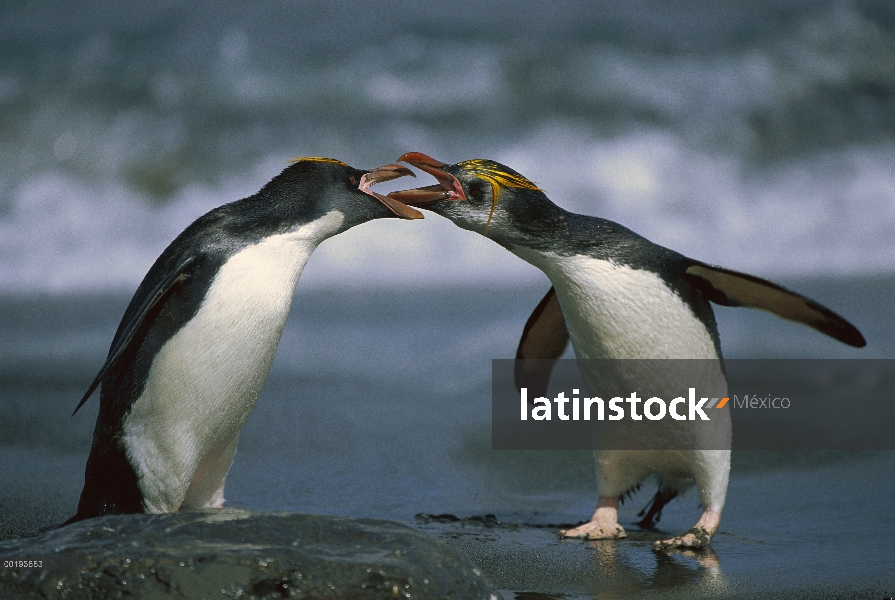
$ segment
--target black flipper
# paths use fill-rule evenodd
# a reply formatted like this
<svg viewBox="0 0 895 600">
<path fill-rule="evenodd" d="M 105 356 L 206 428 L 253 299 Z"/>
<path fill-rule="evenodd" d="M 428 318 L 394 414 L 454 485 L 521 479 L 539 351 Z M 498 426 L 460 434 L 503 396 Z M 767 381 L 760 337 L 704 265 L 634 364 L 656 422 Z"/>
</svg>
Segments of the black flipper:
<svg viewBox="0 0 895 600">
<path fill-rule="evenodd" d="M 564 353 L 569 343 L 569 335 L 561 308 L 554 289 L 552 286 L 534 310 L 525 325 L 517 351 L 514 375 L 517 388 L 529 388 L 529 398 L 543 397 L 546 392 L 552 371 L 556 362 Z"/>
<path fill-rule="evenodd" d="M 805 297 L 758 277 L 700 263 L 694 261 L 686 270 L 686 274 L 690 277 L 695 286 L 703 291 L 707 299 L 720 305 L 761 309 L 772 313 L 782 318 L 807 325 L 846 344 L 857 347 L 863 347 L 867 344 L 861 333 L 847 321 L 827 308 Z"/>
<path fill-rule="evenodd" d="M 189 257 L 183 261 L 173 270 L 147 295 L 146 299 L 139 308 L 134 316 L 123 330 L 110 350 L 106 361 L 82 398 L 72 414 L 73 417 L 94 392 L 110 369 L 114 366 L 133 340 L 135 334 L 142 324 L 148 313 L 161 302 L 165 301 L 167 295 L 175 285 L 189 277 L 188 268 L 195 262 L 195 257 Z"/>
</svg>

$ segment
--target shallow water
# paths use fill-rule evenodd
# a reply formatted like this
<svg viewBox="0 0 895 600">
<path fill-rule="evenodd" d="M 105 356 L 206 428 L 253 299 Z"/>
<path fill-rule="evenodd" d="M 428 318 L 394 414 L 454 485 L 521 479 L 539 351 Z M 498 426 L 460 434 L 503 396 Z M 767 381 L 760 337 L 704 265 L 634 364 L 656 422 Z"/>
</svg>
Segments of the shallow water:
<svg viewBox="0 0 895 600">
<path fill-rule="evenodd" d="M 348 293 L 300 286 L 271 376 L 244 430 L 227 485 L 228 504 L 247 508 L 389 518 L 413 523 L 468 552 L 494 583 L 512 597 L 517 592 L 582 595 L 623 594 L 717 595 L 779 591 L 828 593 L 832 590 L 893 589 L 891 560 L 895 553 L 895 529 L 889 516 L 895 508 L 895 452 L 736 452 L 722 527 L 709 550 L 692 556 L 655 554 L 649 544 L 661 534 L 641 531 L 633 524 L 653 493 L 649 483 L 622 507 L 620 520 L 631 536 L 618 543 L 561 541 L 554 535 L 558 526 L 588 518 L 598 495 L 590 452 L 491 451 L 490 444 L 490 358 L 513 356 L 521 325 L 544 291 L 540 285 L 505 288 L 462 287 L 421 290 L 356 289 Z M 35 297 L 0 300 L 0 537 L 28 534 L 69 517 L 75 509 L 98 402 L 95 397 L 73 418 L 68 417 L 100 364 L 127 299 L 119 296 Z M 777 357 L 793 351 L 801 357 L 850 357 L 859 353 L 807 329 L 756 312 L 719 309 L 722 337 L 727 355 L 755 356 L 756 339 L 777 341 L 764 347 L 764 356 Z M 851 292 L 893 289 L 891 280 L 787 282 L 833 305 L 860 326 L 868 340 L 867 357 L 892 357 L 893 307 Z M 693 493 L 666 507 L 659 529 L 666 534 L 684 531 L 699 517 L 698 501 Z M 414 518 L 419 513 L 463 518 L 493 514 L 503 525 L 489 528 L 478 522 L 426 522 Z"/>
</svg>

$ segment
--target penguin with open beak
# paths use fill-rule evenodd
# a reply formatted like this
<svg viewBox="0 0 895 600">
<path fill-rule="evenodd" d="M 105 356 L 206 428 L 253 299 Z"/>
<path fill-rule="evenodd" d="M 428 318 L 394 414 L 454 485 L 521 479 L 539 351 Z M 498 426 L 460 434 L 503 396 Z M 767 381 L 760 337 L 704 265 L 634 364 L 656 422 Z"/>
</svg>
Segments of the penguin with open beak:
<svg viewBox="0 0 895 600">
<path fill-rule="evenodd" d="M 224 482 L 234 456 L 241 427 L 254 406 L 267 377 L 289 313 L 297 281 L 312 252 L 324 240 L 370 220 L 387 217 L 422 219 L 422 213 L 369 189 L 375 183 L 413 174 L 409 168 L 394 164 L 361 171 L 333 158 L 302 158 L 295 161 L 254 195 L 219 207 L 198 218 L 168 246 L 147 273 L 126 310 L 115 335 L 107 359 L 75 410 L 75 414 L 100 385 L 99 411 L 77 512 L 68 522 L 116 513 L 159 513 L 224 505 Z"/>
<path fill-rule="evenodd" d="M 536 382 L 528 397 L 544 395 L 553 365 L 571 342 L 578 359 L 713 359 L 719 366 L 708 381 L 719 393 L 727 392 L 718 332 L 711 304 L 757 308 L 809 326 L 847 344 L 861 348 L 867 343 L 857 329 L 839 316 L 815 302 L 763 279 L 702 263 L 658 245 L 616 223 L 601 218 L 570 213 L 555 204 L 534 183 L 504 165 L 488 160 L 469 160 L 450 165 L 414 151 L 399 159 L 435 177 L 438 184 L 389 194 L 393 199 L 443 215 L 460 227 L 484 235 L 546 273 L 553 286 L 532 313 L 523 330 L 516 359 L 549 359 L 517 364 L 517 381 Z M 596 454 L 600 498 L 590 522 L 559 533 L 563 536 L 596 539 L 624 538 L 627 534 L 618 522 L 618 502 L 651 475 L 658 475 L 659 489 L 639 526 L 650 527 L 659 519 L 663 505 L 695 484 L 704 510 L 696 526 L 683 535 L 656 542 L 656 548 L 699 547 L 708 544 L 718 528 L 726 496 L 730 464 L 730 411 L 722 411 L 725 417 L 717 422 L 728 449 L 660 450 L 598 450 Z"/>
</svg>

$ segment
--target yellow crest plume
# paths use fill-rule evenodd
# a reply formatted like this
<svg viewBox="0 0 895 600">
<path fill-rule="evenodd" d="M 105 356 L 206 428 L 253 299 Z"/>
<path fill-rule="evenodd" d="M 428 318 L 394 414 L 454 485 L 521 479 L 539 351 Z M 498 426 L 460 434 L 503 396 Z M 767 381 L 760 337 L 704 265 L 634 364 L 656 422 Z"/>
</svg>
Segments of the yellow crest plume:
<svg viewBox="0 0 895 600">
<path fill-rule="evenodd" d="M 294 164 L 300 162 L 317 162 L 332 163 L 347 167 L 348 165 L 342 161 L 336 159 L 321 157 L 297 157 L 299 158 L 294 158 L 289 161 L 288 160 L 289 164 Z"/>
<path fill-rule="evenodd" d="M 474 159 L 461 162 L 456 165 L 465 171 L 491 184 L 493 201 L 486 226 L 485 235 L 488 231 L 500 193 L 502 187 L 540 191 L 544 191 L 522 175 L 505 171 L 499 164 L 487 159 Z"/>
</svg>

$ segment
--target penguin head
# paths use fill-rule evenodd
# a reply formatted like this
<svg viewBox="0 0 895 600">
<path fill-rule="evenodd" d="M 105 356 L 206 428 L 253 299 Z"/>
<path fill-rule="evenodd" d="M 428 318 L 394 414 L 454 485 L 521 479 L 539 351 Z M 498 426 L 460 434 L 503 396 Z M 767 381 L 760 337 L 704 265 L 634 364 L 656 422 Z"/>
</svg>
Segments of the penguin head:
<svg viewBox="0 0 895 600">
<path fill-rule="evenodd" d="M 271 229 L 273 233 L 290 229 L 296 225 L 312 221 L 334 211 L 343 215 L 337 231 L 328 232 L 330 236 L 373 219 L 395 217 L 407 219 L 420 219 L 424 216 L 418 211 L 396 200 L 372 191 L 374 184 L 407 175 L 415 176 L 411 170 L 401 165 L 389 164 L 369 170 L 354 168 L 341 161 L 329 158 L 307 157 L 294 159 L 286 169 L 270 181 L 252 198 L 232 204 L 232 212 L 238 211 L 244 226 L 257 226 L 258 230 Z"/>
<path fill-rule="evenodd" d="M 422 207 L 449 219 L 462 228 L 477 232 L 507 246 L 515 245 L 514 240 L 522 235 L 542 218 L 557 208 L 535 184 L 511 168 L 491 160 L 483 159 L 466 160 L 452 165 L 445 164 L 422 153 L 412 152 L 399 157 L 399 161 L 406 162 L 435 177 L 439 183 L 432 186 L 389 193 L 390 198 L 412 206 Z"/>
</svg>

